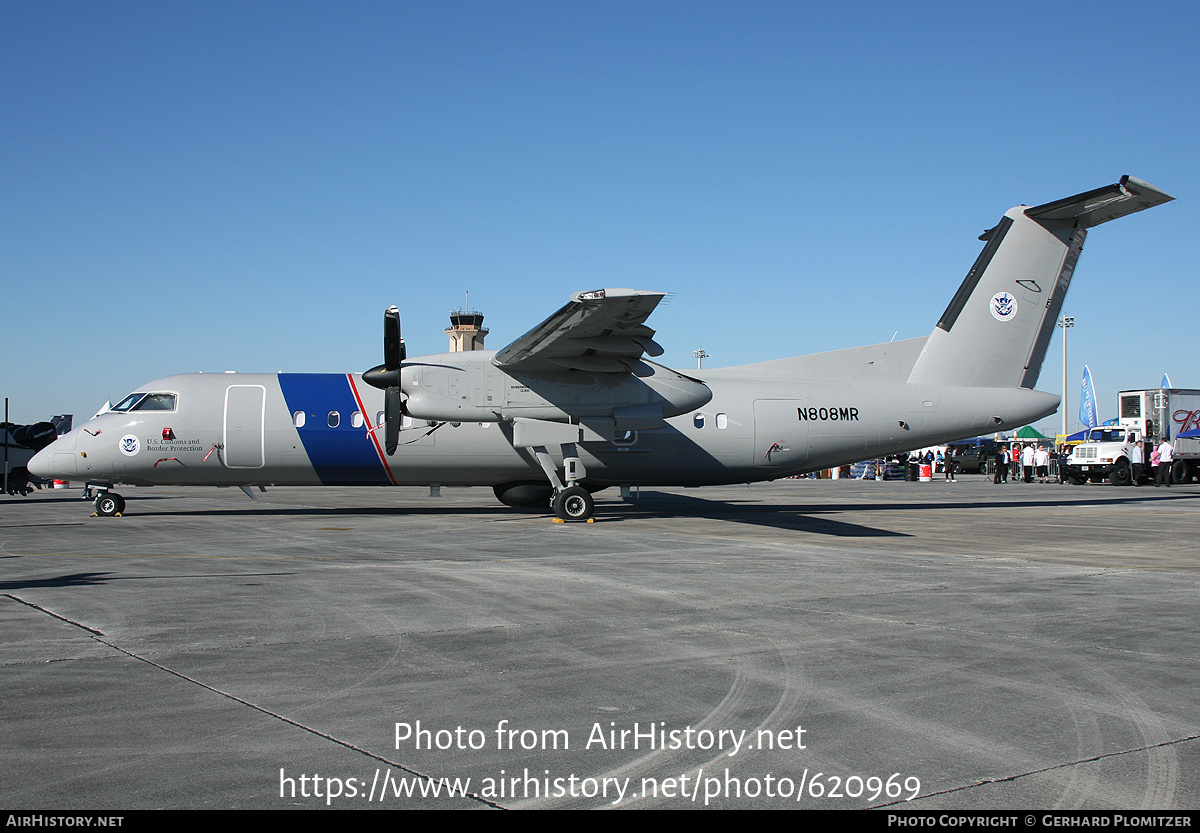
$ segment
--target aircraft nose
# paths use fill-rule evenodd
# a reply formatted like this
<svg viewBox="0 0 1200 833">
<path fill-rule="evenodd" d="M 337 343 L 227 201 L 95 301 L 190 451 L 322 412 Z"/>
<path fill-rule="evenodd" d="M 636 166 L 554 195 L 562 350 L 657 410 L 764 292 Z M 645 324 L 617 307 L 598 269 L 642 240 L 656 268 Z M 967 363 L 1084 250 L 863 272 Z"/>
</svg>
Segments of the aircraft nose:
<svg viewBox="0 0 1200 833">
<path fill-rule="evenodd" d="M 33 475 L 47 479 L 69 479 L 75 476 L 75 471 L 66 472 L 55 457 L 66 450 L 65 458 L 74 463 L 74 455 L 66 447 L 61 437 L 35 454 L 27 464 L 27 470 Z"/>
<path fill-rule="evenodd" d="M 36 476 L 44 478 L 52 478 L 54 473 L 52 468 L 54 448 L 58 441 L 55 441 L 38 452 L 31 458 L 27 464 L 27 468 L 30 473 Z"/>
</svg>

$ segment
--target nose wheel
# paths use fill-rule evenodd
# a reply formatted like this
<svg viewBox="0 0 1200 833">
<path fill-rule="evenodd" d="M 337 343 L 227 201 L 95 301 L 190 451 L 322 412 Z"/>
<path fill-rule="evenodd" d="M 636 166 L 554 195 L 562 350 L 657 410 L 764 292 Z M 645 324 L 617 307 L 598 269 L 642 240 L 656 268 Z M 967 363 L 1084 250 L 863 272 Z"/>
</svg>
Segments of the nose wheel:
<svg viewBox="0 0 1200 833">
<path fill-rule="evenodd" d="M 118 494 L 111 492 L 100 492 L 95 501 L 96 516 L 109 517 L 117 517 L 122 515 L 125 509 L 125 501 L 123 497 Z"/>
</svg>

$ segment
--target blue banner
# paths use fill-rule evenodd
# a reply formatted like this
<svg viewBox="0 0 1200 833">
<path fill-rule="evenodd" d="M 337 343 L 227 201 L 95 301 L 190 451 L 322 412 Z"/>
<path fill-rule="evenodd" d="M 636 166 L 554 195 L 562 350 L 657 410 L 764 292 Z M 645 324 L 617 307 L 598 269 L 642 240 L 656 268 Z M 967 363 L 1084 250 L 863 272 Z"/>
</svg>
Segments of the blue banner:
<svg viewBox="0 0 1200 833">
<path fill-rule="evenodd" d="M 1085 428 L 1092 428 L 1098 425 L 1095 391 L 1089 368 L 1085 365 L 1082 381 L 1081 404 L 1080 402 L 1079 419 Z"/>
</svg>

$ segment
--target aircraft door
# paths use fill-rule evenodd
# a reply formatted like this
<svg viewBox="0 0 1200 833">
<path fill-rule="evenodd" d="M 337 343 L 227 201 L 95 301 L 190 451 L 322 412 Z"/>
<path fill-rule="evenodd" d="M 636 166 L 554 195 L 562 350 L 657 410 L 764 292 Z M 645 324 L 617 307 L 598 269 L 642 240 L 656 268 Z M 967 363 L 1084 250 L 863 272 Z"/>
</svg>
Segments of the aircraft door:
<svg viewBox="0 0 1200 833">
<path fill-rule="evenodd" d="M 260 385 L 232 385 L 226 389 L 224 423 L 224 448 L 223 459 L 227 467 L 241 469 L 264 467 L 264 426 L 265 388 Z"/>
<path fill-rule="evenodd" d="M 754 466 L 761 468 L 793 469 L 802 467 L 808 456 L 808 424 L 798 418 L 798 408 L 805 404 L 796 400 L 761 400 L 754 400 Z"/>
</svg>

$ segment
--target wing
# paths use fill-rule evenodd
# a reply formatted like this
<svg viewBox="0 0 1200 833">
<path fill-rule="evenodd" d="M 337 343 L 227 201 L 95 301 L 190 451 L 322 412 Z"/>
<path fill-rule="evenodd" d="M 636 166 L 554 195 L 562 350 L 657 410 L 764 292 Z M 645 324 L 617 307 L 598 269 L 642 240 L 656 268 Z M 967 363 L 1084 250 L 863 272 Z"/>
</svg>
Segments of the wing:
<svg viewBox="0 0 1200 833">
<path fill-rule="evenodd" d="M 602 289 L 571 295 L 571 301 L 540 324 L 498 352 L 493 360 L 496 365 L 510 371 L 529 372 L 559 372 L 566 370 L 642 375 L 650 369 L 640 361 L 643 355 L 658 356 L 664 351 L 653 339 L 654 331 L 643 323 L 667 293 L 619 289 Z"/>
</svg>

